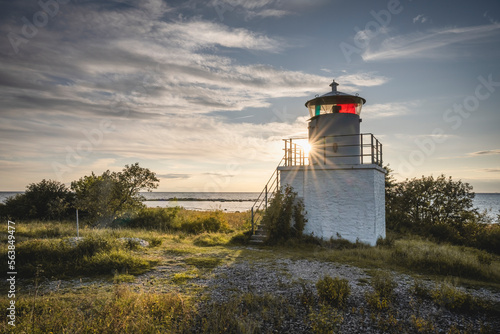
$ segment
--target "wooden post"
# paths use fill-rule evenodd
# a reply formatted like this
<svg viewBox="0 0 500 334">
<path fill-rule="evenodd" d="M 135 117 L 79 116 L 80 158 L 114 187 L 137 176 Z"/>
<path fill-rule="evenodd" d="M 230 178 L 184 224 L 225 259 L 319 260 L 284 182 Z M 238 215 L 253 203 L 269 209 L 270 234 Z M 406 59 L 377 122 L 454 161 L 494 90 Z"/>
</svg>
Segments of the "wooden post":
<svg viewBox="0 0 500 334">
<path fill-rule="evenodd" d="M 252 206 L 251 211 L 251 220 L 252 232 L 252 236 L 255 232 L 254 221 L 254 209 Z"/>
<path fill-rule="evenodd" d="M 79 238 L 79 220 L 78 209 L 76 209 L 76 224 L 77 234 L 77 238 Z"/>
</svg>

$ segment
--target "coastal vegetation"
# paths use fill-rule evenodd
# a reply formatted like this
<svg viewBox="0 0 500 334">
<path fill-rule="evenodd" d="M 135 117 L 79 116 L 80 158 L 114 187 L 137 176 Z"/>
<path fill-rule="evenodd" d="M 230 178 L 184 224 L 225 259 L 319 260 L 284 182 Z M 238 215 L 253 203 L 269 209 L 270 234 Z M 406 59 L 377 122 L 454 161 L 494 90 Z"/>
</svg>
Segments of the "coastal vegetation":
<svg viewBox="0 0 500 334">
<path fill-rule="evenodd" d="M 425 177 L 396 183 L 389 175 L 387 182 L 387 238 L 379 240 L 375 247 L 340 239 L 322 240 L 301 234 L 306 216 L 291 187 L 283 190 L 270 204 L 266 220 L 273 234 L 265 245 L 257 246 L 250 244 L 250 212 L 191 211 L 180 208 L 146 208 L 135 204 L 138 186 L 112 189 L 129 189 L 129 198 L 105 203 L 126 203 L 118 209 L 96 214 L 81 203 L 82 219 L 78 239 L 74 219 L 66 212 L 76 204 L 78 195 L 53 180 L 30 185 L 23 196 L 16 196 L 0 208 L 1 219 L 15 219 L 16 268 L 18 275 L 16 298 L 16 327 L 11 327 L 5 318 L 0 321 L 0 332 L 28 333 L 159 333 L 255 333 L 278 332 L 333 333 L 349 328 L 384 333 L 495 333 L 499 326 L 500 305 L 493 300 L 474 294 L 474 290 L 500 291 L 500 254 L 497 242 L 500 231 L 497 224 L 489 224 L 484 214 L 471 207 L 472 188 L 446 177 Z M 294 278 L 295 272 L 284 271 L 283 263 L 304 263 L 303 275 L 310 274 L 309 269 L 320 264 L 336 267 L 358 268 L 364 274 L 354 281 L 332 274 L 318 273 L 314 280 Z M 101 182 L 107 187 L 125 177 L 106 175 L 79 179 L 84 183 Z M 7 263 L 9 234 L 0 233 L 0 253 L 3 263 Z M 224 283 L 229 269 L 241 267 L 244 271 L 235 270 L 242 281 L 241 285 Z M 426 309 L 437 309 L 460 321 L 445 321 L 430 313 Z M 276 285 L 271 291 L 265 290 L 269 277 L 262 275 L 262 268 L 273 277 Z M 11 301 L 2 287 L 0 307 L 6 309 Z M 254 289 L 250 277 L 262 280 L 262 289 Z"/>
</svg>

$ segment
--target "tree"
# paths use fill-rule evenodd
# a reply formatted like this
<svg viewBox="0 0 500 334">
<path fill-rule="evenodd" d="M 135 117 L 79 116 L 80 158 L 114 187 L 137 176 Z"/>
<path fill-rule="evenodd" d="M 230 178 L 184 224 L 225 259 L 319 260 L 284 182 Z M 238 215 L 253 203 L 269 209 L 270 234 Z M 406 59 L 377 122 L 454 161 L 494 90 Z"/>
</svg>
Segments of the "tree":
<svg viewBox="0 0 500 334">
<path fill-rule="evenodd" d="M 453 229 L 457 232 L 464 229 L 469 223 L 475 223 L 480 219 L 480 215 L 473 206 L 473 199 L 475 195 L 470 185 L 461 181 L 454 181 L 451 177 L 440 176 L 436 178 L 431 176 L 411 179 L 393 185 L 389 188 L 390 193 L 386 196 L 386 219 L 388 227 L 395 230 L 430 231 L 440 231 L 444 233 L 447 230 Z"/>
<path fill-rule="evenodd" d="M 57 181 L 43 179 L 42 182 L 29 184 L 26 189 L 25 193 L 8 198 L 5 203 L 4 212 L 9 216 L 16 219 L 59 220 L 68 218 L 71 213 L 71 208 L 73 204 L 73 195 L 68 188 L 64 184 Z"/>
<path fill-rule="evenodd" d="M 111 172 L 108 170 L 98 177 L 93 173 L 89 176 L 85 176 L 71 183 L 71 187 L 76 195 L 76 207 L 81 210 L 85 211 L 89 216 L 91 223 L 97 226 L 105 226 L 128 211 L 140 209 L 145 206 L 141 203 L 145 198 L 138 193 L 142 190 L 152 191 L 158 187 L 159 180 L 155 173 L 146 168 L 140 167 L 138 163 L 131 165 L 126 165 L 124 169 L 120 172 Z"/>
</svg>

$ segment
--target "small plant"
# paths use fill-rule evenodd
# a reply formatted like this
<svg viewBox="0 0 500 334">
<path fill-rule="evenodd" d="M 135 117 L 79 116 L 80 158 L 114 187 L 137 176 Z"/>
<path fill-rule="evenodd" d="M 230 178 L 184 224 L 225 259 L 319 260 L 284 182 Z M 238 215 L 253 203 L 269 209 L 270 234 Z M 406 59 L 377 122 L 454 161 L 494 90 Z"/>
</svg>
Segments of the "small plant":
<svg viewBox="0 0 500 334">
<path fill-rule="evenodd" d="M 316 282 L 316 288 L 317 288 L 320 301 L 325 302 L 334 307 L 341 308 L 345 306 L 348 298 L 350 294 L 350 288 L 348 280 L 344 279 L 339 279 L 338 277 L 332 278 L 330 276 L 326 276 Z"/>
<path fill-rule="evenodd" d="M 392 278 L 390 274 L 378 270 L 372 278 L 371 283 L 374 289 L 374 293 L 367 293 L 366 298 L 367 302 L 372 309 L 379 311 L 386 310 L 391 307 L 394 296 L 394 289 L 396 285 Z"/>
<path fill-rule="evenodd" d="M 422 318 L 418 317 L 414 315 L 411 315 L 411 322 L 414 327 L 418 333 L 435 333 L 435 329 L 433 324 L 432 321 L 426 320 Z"/>
<path fill-rule="evenodd" d="M 390 300 L 393 299 L 394 289 L 396 285 L 391 275 L 385 272 L 381 271 L 377 271 L 372 278 L 371 282 L 374 289 L 377 294 L 381 297 L 386 298 Z"/>
<path fill-rule="evenodd" d="M 310 325 L 314 333 L 318 334 L 322 334 L 337 333 L 344 320 L 342 313 L 328 305 L 321 304 L 319 311 L 317 312 L 311 308 L 308 316 Z"/>
<path fill-rule="evenodd" d="M 189 280 L 194 279 L 198 277 L 198 270 L 194 269 L 196 270 L 192 270 L 185 272 L 181 273 L 177 273 L 173 276 L 172 281 L 173 283 L 178 284 L 184 284 Z"/>
<path fill-rule="evenodd" d="M 200 269 L 213 269 L 219 265 L 223 261 L 219 258 L 213 257 L 191 257 L 193 258 L 188 258 L 184 260 L 187 264 L 192 265 Z"/>
<path fill-rule="evenodd" d="M 449 283 L 443 283 L 431 292 L 431 296 L 434 302 L 439 305 L 448 309 L 453 310 L 469 310 L 473 308 L 475 303 L 471 295 L 455 287 Z"/>
<path fill-rule="evenodd" d="M 156 247 L 161 246 L 161 245 L 163 241 L 160 237 L 152 237 L 150 240 L 150 247 Z"/>
<path fill-rule="evenodd" d="M 225 235 L 219 234 L 211 234 L 205 233 L 195 238 L 193 242 L 194 245 L 204 247 L 208 247 L 225 245 L 229 242 L 229 238 Z"/>
<path fill-rule="evenodd" d="M 314 296 L 313 291 L 309 287 L 303 280 L 300 284 L 302 289 L 302 293 L 299 294 L 299 298 L 301 302 L 301 305 L 307 308 L 313 305 L 314 300 Z"/>
</svg>

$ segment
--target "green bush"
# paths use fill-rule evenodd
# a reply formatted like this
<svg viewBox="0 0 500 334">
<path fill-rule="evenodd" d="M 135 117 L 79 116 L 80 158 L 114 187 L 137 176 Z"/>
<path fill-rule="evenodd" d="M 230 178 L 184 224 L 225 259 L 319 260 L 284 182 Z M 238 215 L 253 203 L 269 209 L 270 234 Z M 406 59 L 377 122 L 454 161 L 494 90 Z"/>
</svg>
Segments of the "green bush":
<svg viewBox="0 0 500 334">
<path fill-rule="evenodd" d="M 315 311 L 312 307 L 310 310 L 308 318 L 310 326 L 315 334 L 324 334 L 335 333 L 339 330 L 342 323 L 344 319 L 341 313 L 336 309 L 328 305 L 322 304 L 320 307 L 319 311 Z"/>
<path fill-rule="evenodd" d="M 476 301 L 471 295 L 459 289 L 448 283 L 444 283 L 434 289 L 431 293 L 431 297 L 435 303 L 439 305 L 447 308 L 453 310 L 469 311 L 473 310 L 478 303 Z"/>
<path fill-rule="evenodd" d="M 116 270 L 120 272 L 128 272 L 132 274 L 142 273 L 150 269 L 152 263 L 141 259 L 125 249 L 126 245 L 111 238 L 105 238 L 97 236 L 90 236 L 78 241 L 71 239 L 58 240 L 44 239 L 38 239 L 21 242 L 16 245 L 16 269 L 24 277 L 34 277 L 39 269 L 43 271 L 41 275 L 47 277 L 68 277 L 82 275 L 112 274 Z M 5 246 L 2 250 L 2 257 L 7 257 L 7 250 Z"/>
<path fill-rule="evenodd" d="M 134 217 L 124 222 L 128 227 L 137 228 L 141 228 L 151 230 L 155 230 L 165 232 L 170 231 L 175 229 L 174 222 L 178 215 L 180 208 L 178 207 L 174 207 L 172 208 L 146 208 L 140 209 Z"/>
<path fill-rule="evenodd" d="M 389 309 L 392 305 L 394 298 L 394 288 L 397 286 L 390 274 L 382 271 L 377 271 L 373 276 L 371 280 L 371 284 L 374 289 L 373 293 L 367 293 L 366 298 L 367 302 L 372 309 L 377 311 L 381 311 Z"/>
<path fill-rule="evenodd" d="M 228 237 L 226 235 L 214 234 L 201 234 L 193 240 L 193 244 L 197 246 L 206 247 L 218 246 L 225 245 L 230 241 Z"/>
<path fill-rule="evenodd" d="M 431 176 L 408 180 L 397 183 L 391 174 L 392 170 L 386 166 L 386 225 L 388 229 L 397 232 L 417 234 L 437 241 L 479 248 L 493 253 L 500 254 L 500 226 L 496 224 L 490 224 L 492 219 L 488 218 L 486 212 L 479 212 L 477 208 L 472 207 L 475 194 L 469 184 L 453 180 L 442 175 L 436 178 Z"/>
<path fill-rule="evenodd" d="M 334 307 L 341 308 L 345 306 L 347 302 L 348 298 L 350 294 L 350 288 L 348 280 L 344 279 L 340 279 L 337 277 L 333 278 L 329 276 L 325 276 L 316 283 L 316 286 L 320 300 L 329 304 Z"/>
<path fill-rule="evenodd" d="M 397 285 L 394 281 L 392 277 L 389 273 L 382 271 L 378 271 L 372 276 L 371 283 L 375 291 L 379 296 L 387 299 L 392 300 L 394 296 L 394 290 Z"/>
<path fill-rule="evenodd" d="M 5 205 L 2 207 L 1 214 L 16 220 L 20 219 L 55 220 L 63 220 L 74 216 L 75 212 L 73 208 L 74 200 L 74 196 L 64 184 L 57 181 L 45 179 L 38 183 L 33 183 L 27 186 L 25 193 L 16 195 L 7 199 Z"/>
<path fill-rule="evenodd" d="M 271 244 L 275 244 L 282 243 L 292 238 L 301 239 L 305 224 L 307 220 L 305 216 L 303 200 L 297 198 L 297 194 L 291 186 L 287 186 L 282 190 L 278 190 L 274 195 L 270 202 L 270 204 L 265 213 L 262 222 L 267 231 L 266 243 Z"/>
<path fill-rule="evenodd" d="M 474 246 L 478 248 L 483 249 L 489 252 L 495 253 L 500 255 L 500 222 L 497 224 L 491 224 L 489 225 L 481 224 L 481 230 L 477 234 L 475 239 L 475 243 L 469 246 Z"/>
</svg>

